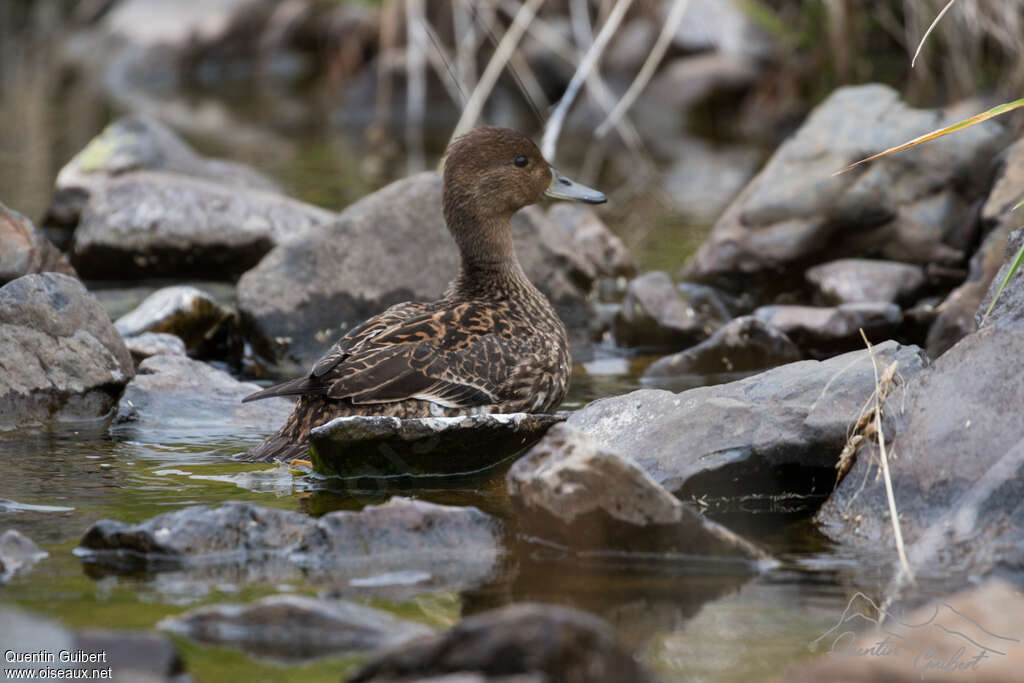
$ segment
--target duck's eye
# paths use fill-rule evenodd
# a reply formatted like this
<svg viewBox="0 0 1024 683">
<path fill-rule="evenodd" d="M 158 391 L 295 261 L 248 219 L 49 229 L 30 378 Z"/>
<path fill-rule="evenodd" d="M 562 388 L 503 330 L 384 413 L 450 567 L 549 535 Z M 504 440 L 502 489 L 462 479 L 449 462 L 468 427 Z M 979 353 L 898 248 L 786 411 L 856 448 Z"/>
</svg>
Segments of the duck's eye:
<svg viewBox="0 0 1024 683">
<path fill-rule="evenodd" d="M 528 162 L 528 158 L 524 155 L 520 155 L 515 158 L 514 163 L 516 166 L 521 168 L 527 166 Z"/>
</svg>

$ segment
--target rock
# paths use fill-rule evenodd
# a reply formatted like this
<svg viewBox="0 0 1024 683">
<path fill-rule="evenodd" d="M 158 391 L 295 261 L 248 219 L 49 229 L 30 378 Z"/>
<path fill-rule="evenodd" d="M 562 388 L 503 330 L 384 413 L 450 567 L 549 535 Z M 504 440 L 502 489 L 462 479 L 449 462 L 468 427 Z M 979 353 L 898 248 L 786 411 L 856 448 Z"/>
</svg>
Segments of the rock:
<svg viewBox="0 0 1024 683">
<path fill-rule="evenodd" d="M 857 594 L 862 602 L 842 614 L 845 618 L 823 634 L 815 644 L 828 652 L 813 660 L 795 665 L 785 675 L 784 680 L 791 683 L 810 683 L 820 681 L 842 681 L 846 683 L 870 683 L 883 680 L 892 683 L 919 683 L 921 679 L 946 682 L 965 680 L 994 683 L 1019 679 L 1024 662 L 1024 648 L 1019 646 L 1024 637 L 1024 596 L 1018 588 L 1003 581 L 991 580 L 977 587 L 934 601 L 903 616 L 883 611 L 861 594 Z M 864 622 L 877 623 L 884 614 L 886 618 L 882 626 L 863 633 Z"/>
<path fill-rule="evenodd" d="M 486 469 L 531 446 L 554 424 L 565 419 L 564 415 L 514 413 L 448 417 L 406 419 L 384 416 L 361 416 L 339 417 L 310 431 L 311 453 L 314 470 L 320 473 L 349 477 L 387 477 L 400 475 L 429 476 L 467 474 Z"/>
<path fill-rule="evenodd" d="M 182 356 L 186 355 L 185 345 L 181 338 L 173 334 L 152 332 L 145 333 L 125 339 L 125 343 L 137 367 L 144 359 L 157 355 L 173 355 Z"/>
<path fill-rule="evenodd" d="M 1024 329 L 1024 269 L 1019 269 L 1001 293 L 993 308 L 986 324 L 1015 329 Z M 980 303 L 975 314 L 976 322 L 980 323 L 984 315 L 1008 273 L 1012 261 L 1024 246 L 1024 229 L 1018 229 L 1009 236 L 1004 252 L 1006 256 L 1005 262 L 992 280 L 987 293 Z"/>
<path fill-rule="evenodd" d="M 510 468 L 506 478 L 507 489 L 524 533 L 574 548 L 593 550 L 672 552 L 738 560 L 745 571 L 754 571 L 758 562 L 770 562 L 766 553 L 722 526 L 685 507 L 632 460 L 601 448 L 580 430 L 566 425 L 555 425 L 540 442 Z"/>
<path fill-rule="evenodd" d="M 371 505 L 358 512 L 336 510 L 315 520 L 304 514 L 231 501 L 215 509 L 195 506 L 163 514 L 136 525 L 109 520 L 97 521 L 85 534 L 76 552 L 94 572 L 177 572 L 175 582 L 186 585 L 215 586 L 227 580 L 235 584 L 260 583 L 335 586 L 343 592 L 356 590 L 365 595 L 369 585 L 411 588 L 417 593 L 439 588 L 464 589 L 480 584 L 492 575 L 502 555 L 499 524 L 474 507 L 450 507 L 397 497 L 382 505 Z"/>
<path fill-rule="evenodd" d="M 925 282 L 924 270 L 918 265 L 867 259 L 842 259 L 815 266 L 807 270 L 805 276 L 808 282 L 815 286 L 829 304 L 880 302 L 893 303 L 910 300 Z"/>
<path fill-rule="evenodd" d="M 931 367 L 908 380 L 905 390 L 894 392 L 883 408 L 889 452 L 898 454 L 889 464 L 907 554 L 918 575 L 938 575 L 950 584 L 994 573 L 1024 581 L 1024 503 L 1024 423 L 1019 419 L 1024 380 L 1020 350 L 1024 341 L 1024 330 L 994 325 L 964 338 L 934 362 Z M 876 513 L 888 505 L 883 483 L 873 475 L 878 459 L 870 454 L 876 447 L 874 440 L 864 440 L 855 463 L 817 515 L 823 531 L 837 541 L 865 552 L 869 567 L 896 557 L 878 550 L 893 547 L 889 516 Z"/>
<path fill-rule="evenodd" d="M 189 353 L 200 358 L 239 359 L 242 352 L 242 342 L 238 327 L 237 314 L 217 303 L 209 294 L 192 286 L 180 285 L 160 289 L 149 296 L 137 307 L 117 320 L 115 326 L 122 336 L 127 338 L 150 332 L 171 334 L 181 339 Z"/>
<path fill-rule="evenodd" d="M 689 52 L 715 51 L 758 58 L 771 56 L 772 44 L 768 37 L 752 18 L 741 2 L 734 0 L 691 0 L 673 39 L 675 46 Z M 669 4 L 663 4 L 667 16 Z"/>
<path fill-rule="evenodd" d="M 26 570 L 40 560 L 48 556 L 47 552 L 43 551 L 29 538 L 15 529 L 8 529 L 0 535 L 0 583 L 17 572 Z"/>
<path fill-rule="evenodd" d="M 620 238 L 608 228 L 592 209 L 579 203 L 565 202 L 557 202 L 548 210 L 547 215 L 552 222 L 566 231 L 571 238 L 575 248 L 579 249 L 592 266 L 595 274 L 600 277 L 628 277 L 635 274 L 636 268 L 629 250 Z"/>
<path fill-rule="evenodd" d="M 76 273 L 64 255 L 37 230 L 30 220 L 0 203 L 0 286 L 24 275 L 45 272 L 56 272 L 75 277 Z"/>
<path fill-rule="evenodd" d="M 742 280 L 746 289 L 772 284 L 778 273 L 813 260 L 859 255 L 916 263 L 957 263 L 964 257 L 971 206 L 985 191 L 992 159 L 1005 142 L 1003 127 L 994 122 L 969 128 L 963 136 L 948 136 L 838 176 L 833 174 L 852 162 L 963 117 L 960 112 L 912 109 L 900 102 L 898 94 L 889 87 L 875 84 L 840 88 L 814 110 L 797 133 L 787 140 L 720 218 L 686 270 L 687 279 L 727 283 Z"/>
<path fill-rule="evenodd" d="M 157 624 L 158 629 L 208 644 L 237 646 L 256 657 L 291 661 L 401 646 L 416 638 L 434 635 L 434 630 L 425 625 L 397 618 L 390 613 L 344 601 L 326 600 L 297 595 L 273 595 L 249 604 L 220 604 L 204 606 L 185 613 L 164 619 Z"/>
<path fill-rule="evenodd" d="M 447 633 L 420 640 L 378 655 L 350 678 L 348 683 L 393 683 L 459 674 L 483 674 L 487 680 L 506 680 L 500 677 L 536 675 L 547 681 L 586 681 L 590 683 L 648 682 L 654 680 L 618 642 L 616 635 L 608 624 L 595 616 L 571 608 L 523 602 L 463 619 Z"/>
<path fill-rule="evenodd" d="M 595 401 L 571 415 L 566 423 L 583 431 L 605 449 L 630 455 L 654 480 L 685 501 L 689 495 L 738 497 L 748 494 L 773 495 L 781 491 L 820 495 L 830 490 L 835 479 L 834 468 L 849 432 L 875 388 L 874 371 L 867 349 L 822 361 L 803 361 L 782 366 L 729 384 L 696 388 L 676 394 L 661 390 L 643 390 Z M 892 341 L 874 346 L 880 369 L 896 359 L 902 377 L 911 378 L 926 362 L 918 347 L 901 347 Z"/>
<path fill-rule="evenodd" d="M 192 679 L 186 674 L 183 661 L 175 645 L 164 635 L 93 629 L 71 631 L 56 623 L 10 607 L 0 607 L 0 632 L 4 633 L 4 648 L 10 656 L 0 659 L 0 672 L 13 675 L 17 669 L 33 670 L 32 679 L 42 678 L 104 678 L 120 683 L 181 683 Z M 83 661 L 69 663 L 70 656 L 76 656 Z M 26 661 L 18 661 L 18 654 L 29 655 Z M 38 652 L 44 654 L 33 659 Z"/>
<path fill-rule="evenodd" d="M 137 440 L 144 434 L 147 440 L 158 442 L 166 436 L 176 440 L 189 435 L 209 438 L 218 435 L 230 435 L 239 439 L 239 446 L 249 437 L 254 440 L 275 430 L 291 413 L 294 404 L 283 398 L 274 398 L 242 405 L 241 399 L 261 388 L 257 384 L 240 382 L 226 373 L 207 364 L 181 355 L 159 354 L 146 359 L 139 366 L 135 378 L 126 388 L 120 402 L 114 428 L 116 433 L 132 433 Z"/>
<path fill-rule="evenodd" d="M 821 354 L 826 355 L 863 347 L 864 343 L 860 333 L 862 329 L 870 342 L 889 338 L 897 331 L 902 319 L 902 313 L 898 305 L 882 302 L 844 304 L 834 307 L 821 307 L 790 305 L 780 305 L 764 306 L 754 311 L 754 317 L 784 333 L 803 349 L 814 355 Z"/>
<path fill-rule="evenodd" d="M 251 189 L 280 192 L 278 185 L 259 172 L 245 165 L 217 159 L 206 159 L 200 156 L 171 130 L 154 119 L 143 116 L 132 115 L 119 118 L 108 126 L 61 169 L 56 180 L 54 194 L 46 222 L 69 226 L 76 226 L 90 197 L 103 185 L 115 177 L 139 170 L 163 171 L 238 189 Z"/>
<path fill-rule="evenodd" d="M 754 149 L 735 146 L 718 146 L 696 139 L 685 142 L 663 176 L 663 188 L 675 209 L 701 221 L 710 223 L 717 219 L 732 200 L 756 173 L 760 160 L 760 154 Z"/>
<path fill-rule="evenodd" d="M 0 430 L 30 425 L 105 418 L 111 413 L 125 384 L 134 376 L 134 365 L 127 349 L 102 307 L 77 279 L 57 273 L 25 275 L 0 288 L 0 365 L 7 370 L 0 375 Z"/>
<path fill-rule="evenodd" d="M 786 334 L 753 316 L 743 316 L 727 323 L 706 340 L 695 346 L 655 361 L 644 373 L 643 378 L 662 378 L 686 375 L 716 375 L 720 374 L 757 371 L 801 360 L 803 356 L 800 350 Z"/>
<path fill-rule="evenodd" d="M 441 209 L 441 177 L 430 171 L 400 180 L 347 207 L 336 221 L 303 240 L 294 240 L 278 247 L 239 280 L 238 292 L 239 311 L 258 353 L 275 362 L 284 374 L 304 372 L 342 333 L 394 303 L 411 300 L 429 301 L 440 297 L 459 270 L 459 254 L 445 226 Z M 586 299 L 596 275 L 595 269 L 566 231 L 546 218 L 541 208 L 531 206 L 513 216 L 512 227 L 520 261 L 529 277 L 546 294 L 570 329 L 585 329 L 591 313 Z"/>
<path fill-rule="evenodd" d="M 93 189 L 74 235 L 71 260 L 82 276 L 98 279 L 120 279 L 166 277 L 208 277 L 214 279 L 229 279 L 237 276 L 257 263 L 273 247 L 287 238 L 306 236 L 313 228 L 333 220 L 334 214 L 272 192 L 218 184 L 202 179 L 165 172 L 141 171 L 118 176 Z"/>
<path fill-rule="evenodd" d="M 720 316 L 720 311 L 710 306 L 694 306 L 687 302 L 673 284 L 670 277 L 662 271 L 653 271 L 637 277 L 629 283 L 622 308 L 615 320 L 615 337 L 618 345 L 663 348 L 683 348 L 698 343 L 712 334 L 724 321 Z"/>
</svg>

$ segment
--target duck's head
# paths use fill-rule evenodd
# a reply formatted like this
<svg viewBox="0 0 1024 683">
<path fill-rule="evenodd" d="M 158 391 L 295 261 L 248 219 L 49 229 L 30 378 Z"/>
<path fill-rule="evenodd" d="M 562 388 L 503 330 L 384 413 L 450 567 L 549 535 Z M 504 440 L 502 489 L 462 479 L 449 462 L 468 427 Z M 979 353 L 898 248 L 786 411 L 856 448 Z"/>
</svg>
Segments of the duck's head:
<svg viewBox="0 0 1024 683">
<path fill-rule="evenodd" d="M 477 127 L 456 139 L 448 149 L 444 166 L 444 195 L 446 212 L 476 219 L 506 218 L 523 207 L 537 202 L 544 196 L 602 204 L 606 199 L 604 194 L 568 179 L 546 161 L 537 147 L 529 138 L 514 130 L 495 127 Z"/>
</svg>

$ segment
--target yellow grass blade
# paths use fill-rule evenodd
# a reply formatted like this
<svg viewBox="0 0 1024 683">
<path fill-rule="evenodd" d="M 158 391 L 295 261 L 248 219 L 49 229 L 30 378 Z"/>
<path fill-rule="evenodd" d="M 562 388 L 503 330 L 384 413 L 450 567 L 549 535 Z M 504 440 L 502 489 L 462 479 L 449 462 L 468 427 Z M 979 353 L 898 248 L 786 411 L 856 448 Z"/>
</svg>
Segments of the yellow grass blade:
<svg viewBox="0 0 1024 683">
<path fill-rule="evenodd" d="M 923 135 L 912 140 L 856 162 L 838 171 L 832 175 L 839 175 L 868 162 L 908 149 L 917 145 L 946 135 L 974 125 L 1024 106 L 1024 97 L 1017 100 L 999 105 L 969 118 Z"/>
</svg>

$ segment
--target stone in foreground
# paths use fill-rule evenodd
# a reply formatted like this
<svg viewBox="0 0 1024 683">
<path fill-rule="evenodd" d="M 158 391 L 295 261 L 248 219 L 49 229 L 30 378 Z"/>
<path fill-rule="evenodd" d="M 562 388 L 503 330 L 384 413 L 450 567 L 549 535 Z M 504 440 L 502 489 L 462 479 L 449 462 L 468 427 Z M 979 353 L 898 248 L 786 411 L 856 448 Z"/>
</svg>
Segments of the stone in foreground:
<svg viewBox="0 0 1024 683">
<path fill-rule="evenodd" d="M 238 646 L 254 656 L 286 661 L 307 660 L 319 657 L 401 646 L 416 638 L 433 635 L 434 630 L 422 624 L 401 619 L 387 612 L 345 601 L 322 599 L 297 595 L 274 595 L 250 604 L 221 604 L 205 606 L 163 620 L 156 625 L 158 629 L 190 638 L 203 643 Z"/>
<path fill-rule="evenodd" d="M 601 448 L 578 429 L 562 424 L 553 426 L 543 439 L 511 467 L 506 478 L 509 495 L 517 511 L 522 530 L 528 535 L 548 539 L 569 547 L 591 550 L 665 552 L 744 561 L 744 570 L 754 571 L 754 562 L 771 560 L 766 553 L 722 526 L 692 511 L 656 482 L 634 461 Z"/>
<path fill-rule="evenodd" d="M 531 680 L 601 683 L 649 683 L 655 679 L 620 645 L 613 629 L 602 619 L 581 611 L 559 606 L 523 602 L 466 618 L 445 634 L 419 640 L 380 654 L 350 678 L 348 683 L 387 683 L 428 679 L 459 680 L 458 675 L 483 674 L 486 680 L 506 680 L 499 677 L 540 676 Z"/>
<path fill-rule="evenodd" d="M 490 467 L 527 448 L 540 439 L 551 426 L 566 419 L 564 415 L 513 413 L 449 417 L 402 419 L 384 416 L 354 416 L 337 418 L 310 431 L 313 468 L 319 473 L 349 477 L 384 477 L 404 475 L 456 475 L 473 473 Z"/>
</svg>

